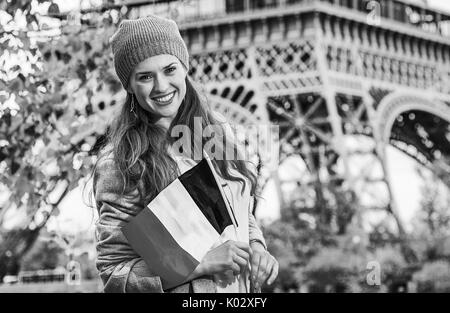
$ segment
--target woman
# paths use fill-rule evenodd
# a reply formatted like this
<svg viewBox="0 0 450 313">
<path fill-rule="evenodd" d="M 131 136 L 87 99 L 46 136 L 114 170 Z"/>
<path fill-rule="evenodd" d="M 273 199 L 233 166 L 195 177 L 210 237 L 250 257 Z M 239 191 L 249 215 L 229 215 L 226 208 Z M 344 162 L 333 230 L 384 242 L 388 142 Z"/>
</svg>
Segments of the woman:
<svg viewBox="0 0 450 313">
<path fill-rule="evenodd" d="M 107 292 L 249 292 L 249 279 L 255 288 L 260 288 L 264 283 L 271 284 L 278 274 L 278 262 L 267 252 L 264 239 L 251 212 L 253 197 L 255 190 L 255 175 L 248 169 L 243 161 L 213 159 L 213 164 L 227 188 L 227 197 L 232 199 L 234 209 L 238 212 L 245 235 L 224 234 L 221 241 L 209 251 L 192 274 L 186 279 L 186 283 L 171 290 L 163 290 L 160 279 L 132 249 L 121 231 L 121 227 L 142 210 L 160 191 L 181 174 L 197 163 L 188 156 L 175 154 L 170 146 L 177 139 L 170 136 L 173 125 L 185 125 L 194 130 L 194 117 L 201 118 L 202 126 L 224 124 L 217 121 L 223 117 L 210 111 L 206 103 L 202 102 L 188 78 L 189 58 L 187 48 L 174 21 L 155 16 L 123 21 L 111 39 L 115 70 L 128 95 L 122 109 L 108 132 L 106 144 L 101 151 L 94 169 L 94 194 L 99 216 L 97 226 L 97 267 Z M 225 139 L 230 141 L 230 133 L 226 134 Z"/>
</svg>

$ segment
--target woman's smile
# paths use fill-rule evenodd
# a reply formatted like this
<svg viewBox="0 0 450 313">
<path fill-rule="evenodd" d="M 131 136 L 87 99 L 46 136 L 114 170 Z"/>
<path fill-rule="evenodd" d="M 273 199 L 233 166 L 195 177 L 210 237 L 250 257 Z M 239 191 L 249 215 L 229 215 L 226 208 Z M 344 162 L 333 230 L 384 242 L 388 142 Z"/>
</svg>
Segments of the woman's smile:
<svg viewBox="0 0 450 313">
<path fill-rule="evenodd" d="M 173 91 L 173 92 L 163 95 L 154 97 L 151 97 L 151 100 L 160 106 L 165 106 L 171 104 L 173 99 L 174 99 L 176 92 L 177 91 Z"/>
<path fill-rule="evenodd" d="M 187 71 L 176 56 L 168 54 L 163 54 L 150 57 L 142 61 L 136 65 L 131 74 L 129 92 L 134 94 L 139 105 L 146 111 L 155 118 L 155 122 L 165 127 L 171 124 L 172 120 L 176 115 L 182 103 L 186 93 L 186 83 Z"/>
</svg>

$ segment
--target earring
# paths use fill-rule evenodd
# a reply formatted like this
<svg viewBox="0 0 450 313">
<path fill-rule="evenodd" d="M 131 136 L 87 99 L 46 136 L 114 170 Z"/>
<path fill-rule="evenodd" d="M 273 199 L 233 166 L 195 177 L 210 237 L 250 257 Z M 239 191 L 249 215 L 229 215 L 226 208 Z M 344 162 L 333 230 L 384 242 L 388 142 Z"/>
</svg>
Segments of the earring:
<svg viewBox="0 0 450 313">
<path fill-rule="evenodd" d="M 130 112 L 133 112 L 134 116 L 137 117 L 137 115 L 135 111 L 134 110 L 134 105 L 135 107 L 134 100 L 134 94 L 132 94 L 131 97 L 131 107 Z"/>
<path fill-rule="evenodd" d="M 130 112 L 134 112 L 134 96 L 132 93 L 131 98 L 131 107 Z"/>
</svg>

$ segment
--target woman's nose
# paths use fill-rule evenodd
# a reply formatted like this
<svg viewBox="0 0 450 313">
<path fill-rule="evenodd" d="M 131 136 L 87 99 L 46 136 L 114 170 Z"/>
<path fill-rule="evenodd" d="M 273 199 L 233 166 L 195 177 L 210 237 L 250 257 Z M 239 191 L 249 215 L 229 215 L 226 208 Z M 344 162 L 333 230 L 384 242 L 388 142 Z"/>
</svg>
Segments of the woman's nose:
<svg viewBox="0 0 450 313">
<path fill-rule="evenodd" d="M 164 77 L 160 75 L 158 76 L 157 76 L 154 82 L 153 92 L 158 94 L 163 93 L 167 91 L 169 86 L 168 80 Z"/>
</svg>

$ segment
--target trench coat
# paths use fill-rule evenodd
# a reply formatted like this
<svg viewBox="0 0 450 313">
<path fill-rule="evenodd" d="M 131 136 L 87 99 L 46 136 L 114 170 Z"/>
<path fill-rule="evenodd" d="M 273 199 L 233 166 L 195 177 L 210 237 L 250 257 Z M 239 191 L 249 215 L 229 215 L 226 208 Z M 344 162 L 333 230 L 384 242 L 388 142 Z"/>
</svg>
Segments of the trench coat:
<svg viewBox="0 0 450 313">
<path fill-rule="evenodd" d="M 139 199 L 137 190 L 134 194 L 120 196 L 123 183 L 120 174 L 111 156 L 99 159 L 93 178 L 93 189 L 96 207 L 98 211 L 99 218 L 96 224 L 96 247 L 97 253 L 96 266 L 104 286 L 104 292 L 113 292 L 117 293 L 132 292 L 160 293 L 164 292 L 187 293 L 217 293 L 217 286 L 212 277 L 206 276 L 198 278 L 170 290 L 163 290 L 161 279 L 147 266 L 145 262 L 131 247 L 120 229 L 144 208 L 144 203 Z M 251 195 L 249 203 L 242 203 L 248 211 L 248 234 L 249 242 L 258 241 L 266 246 L 265 240 L 252 212 L 254 198 Z"/>
</svg>

